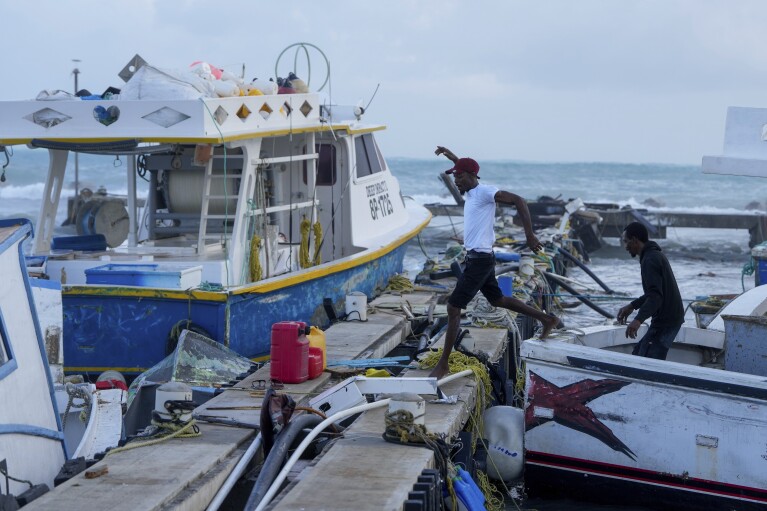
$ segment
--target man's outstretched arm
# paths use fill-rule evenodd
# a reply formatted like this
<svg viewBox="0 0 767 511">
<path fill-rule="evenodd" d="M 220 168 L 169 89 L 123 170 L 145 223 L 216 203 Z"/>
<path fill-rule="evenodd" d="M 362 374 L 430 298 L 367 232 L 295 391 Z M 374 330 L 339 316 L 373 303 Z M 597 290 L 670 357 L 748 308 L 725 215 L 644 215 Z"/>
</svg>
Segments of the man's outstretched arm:
<svg viewBox="0 0 767 511">
<path fill-rule="evenodd" d="M 435 153 L 437 155 L 443 155 L 449 159 L 454 163 L 456 163 L 458 159 L 458 158 L 453 152 L 446 148 L 442 146 L 437 146 L 437 150 L 436 148 Z"/>
<path fill-rule="evenodd" d="M 500 190 L 495 194 L 495 200 L 500 203 L 514 205 L 522 222 L 526 237 L 528 247 L 537 252 L 543 248 L 542 244 L 535 235 L 533 231 L 530 213 L 526 201 L 520 196 L 513 193 Z"/>
</svg>

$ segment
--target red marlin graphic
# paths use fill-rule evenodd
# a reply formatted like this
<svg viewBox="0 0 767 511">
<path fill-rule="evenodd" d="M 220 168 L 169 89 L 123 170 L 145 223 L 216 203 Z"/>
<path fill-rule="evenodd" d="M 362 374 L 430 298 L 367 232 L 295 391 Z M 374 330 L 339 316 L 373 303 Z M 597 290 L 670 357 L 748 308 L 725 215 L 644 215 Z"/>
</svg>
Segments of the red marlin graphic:
<svg viewBox="0 0 767 511">
<path fill-rule="evenodd" d="M 630 382 L 611 379 L 594 380 L 586 379 L 560 388 L 530 370 L 530 384 L 528 394 L 528 401 L 525 412 L 525 427 L 526 431 L 552 420 L 561 425 L 589 435 L 601 441 L 614 450 L 623 453 L 632 459 L 636 459 L 635 453 L 616 437 L 611 430 L 598 419 L 587 405 L 585 404 L 603 395 L 614 392 L 630 384 Z M 554 414 L 550 417 L 544 417 L 536 416 L 534 412 L 536 407 L 550 409 Z"/>
</svg>

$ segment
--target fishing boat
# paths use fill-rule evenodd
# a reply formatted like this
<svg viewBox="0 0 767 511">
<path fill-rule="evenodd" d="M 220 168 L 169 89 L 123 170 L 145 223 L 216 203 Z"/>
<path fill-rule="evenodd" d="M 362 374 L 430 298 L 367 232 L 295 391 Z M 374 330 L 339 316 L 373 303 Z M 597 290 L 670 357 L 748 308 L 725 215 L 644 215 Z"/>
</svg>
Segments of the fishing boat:
<svg viewBox="0 0 767 511">
<path fill-rule="evenodd" d="M 46 490 L 41 485 L 53 488 L 54 480 L 65 461 L 74 457 L 93 459 L 96 454 L 116 445 L 121 435 L 121 412 L 125 397 L 125 388 L 114 388 L 111 382 L 101 386 L 89 384 L 56 385 L 52 375 L 57 372 L 49 366 L 44 335 L 38 316 L 31 280 L 28 276 L 21 244 L 33 233 L 29 220 L 0 220 L 0 266 L 3 270 L 0 282 L 0 479 L 5 490 L 0 496 L 0 504 L 5 509 L 16 509 L 14 495 L 22 496 L 22 503 Z M 75 417 L 82 413 L 89 419 L 82 423 Z"/>
<path fill-rule="evenodd" d="M 743 364 L 756 347 L 728 324 L 759 317 L 767 308 L 767 286 L 758 287 L 738 296 L 705 329 L 684 325 L 664 361 L 631 355 L 635 340 L 625 337 L 625 326 L 597 326 L 552 335 L 549 341 L 527 340 L 520 346 L 526 369 L 525 412 L 525 483 L 533 493 L 546 490 L 592 500 L 626 503 L 626 495 L 631 495 L 631 503 L 669 509 L 763 509 L 767 504 L 767 454 L 763 437 L 767 426 L 767 365 L 755 368 Z M 644 324 L 637 335 L 642 336 L 648 327 Z"/>
<path fill-rule="evenodd" d="M 0 102 L 0 146 L 23 144 L 49 151 L 50 163 L 31 255 L 47 257 L 47 276 L 62 285 L 65 372 L 96 373 L 112 369 L 125 374 L 140 374 L 170 353 L 182 328 L 192 329 L 254 360 L 269 357 L 271 324 L 284 320 L 297 320 L 322 327 L 353 291 L 371 297 L 385 288 L 390 277 L 402 271 L 406 243 L 430 222 L 428 210 L 402 198 L 398 182 L 386 162 L 374 136 L 386 126 L 362 122 L 364 108 L 331 105 L 316 92 L 253 95 L 222 97 L 177 98 L 172 95 L 127 100 L 125 92 L 140 75 L 164 75 L 136 56 L 120 75 L 127 81 L 120 96 Z M 106 172 L 123 172 L 128 193 L 125 200 L 87 200 L 76 215 L 77 235 L 58 235 L 56 221 L 69 155 L 82 153 L 104 155 Z M 142 177 L 149 183 L 143 208 L 137 184 Z M 112 162 L 126 162 L 115 170 Z"/>
<path fill-rule="evenodd" d="M 552 342 L 524 341 L 520 354 L 526 364 L 525 423 L 526 485 L 534 492 L 544 489 L 593 500 L 647 505 L 663 509 L 696 509 L 759 510 L 767 508 L 767 451 L 764 440 L 767 429 L 767 366 L 764 362 L 764 340 L 767 336 L 767 286 L 760 285 L 730 300 L 719 312 L 703 321 L 696 316 L 696 326 L 684 324 L 664 361 L 630 355 L 635 341 L 625 337 L 625 326 L 597 326 L 551 335 Z M 702 166 L 705 172 L 767 177 L 767 149 L 764 144 L 767 109 L 731 107 L 728 111 L 723 156 L 704 156 Z M 641 337 L 648 326 L 643 325 L 637 335 Z"/>
</svg>

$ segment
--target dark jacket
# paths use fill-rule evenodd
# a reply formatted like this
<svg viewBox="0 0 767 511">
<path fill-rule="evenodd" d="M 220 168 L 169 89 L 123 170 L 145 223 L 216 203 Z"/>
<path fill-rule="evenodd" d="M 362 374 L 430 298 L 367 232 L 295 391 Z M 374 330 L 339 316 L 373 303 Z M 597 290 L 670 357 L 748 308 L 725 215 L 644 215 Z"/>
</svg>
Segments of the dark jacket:
<svg viewBox="0 0 767 511">
<path fill-rule="evenodd" d="M 684 309 L 678 287 L 673 272 L 667 259 L 661 252 L 660 246 L 653 241 L 647 241 L 640 255 L 640 261 L 642 284 L 644 295 L 630 303 L 634 309 L 639 309 L 635 319 L 641 322 L 652 316 L 651 326 L 659 327 L 673 327 L 681 325 L 684 321 Z"/>
</svg>

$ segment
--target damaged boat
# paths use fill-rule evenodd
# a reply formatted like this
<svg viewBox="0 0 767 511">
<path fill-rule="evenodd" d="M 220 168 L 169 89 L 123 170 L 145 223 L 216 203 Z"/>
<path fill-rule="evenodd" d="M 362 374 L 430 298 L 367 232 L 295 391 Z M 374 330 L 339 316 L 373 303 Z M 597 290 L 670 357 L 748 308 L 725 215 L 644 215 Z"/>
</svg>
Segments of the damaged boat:
<svg viewBox="0 0 767 511">
<path fill-rule="evenodd" d="M 742 322 L 760 321 L 767 307 L 767 288 L 761 285 L 732 300 L 705 329 L 683 325 L 665 361 L 631 355 L 635 340 L 625 337 L 625 326 L 597 326 L 552 335 L 547 341 L 527 340 L 520 346 L 526 369 L 525 410 L 525 484 L 533 493 L 544 491 L 598 501 L 626 503 L 625 495 L 632 495 L 632 503 L 668 509 L 717 509 L 758 510 L 767 506 L 767 452 L 764 441 L 767 419 L 767 364 L 754 362 L 755 332 L 744 336 Z M 637 335 L 641 338 L 648 326 L 643 325 Z"/>
</svg>

